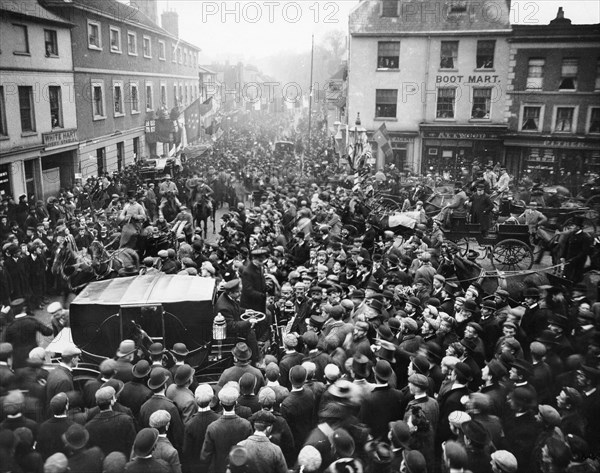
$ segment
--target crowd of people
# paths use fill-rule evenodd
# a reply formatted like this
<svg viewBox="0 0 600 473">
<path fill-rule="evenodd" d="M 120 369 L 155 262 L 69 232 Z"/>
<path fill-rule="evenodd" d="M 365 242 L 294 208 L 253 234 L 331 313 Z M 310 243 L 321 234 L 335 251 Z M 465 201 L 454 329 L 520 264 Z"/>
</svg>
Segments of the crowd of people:
<svg viewBox="0 0 600 473">
<path fill-rule="evenodd" d="M 201 157 L 188 156 L 174 175 L 144 181 L 134 169 L 81 183 L 45 203 L 22 196 L 19 202 L 3 200 L 0 237 L 4 243 L 0 268 L 2 340 L 0 347 L 0 471 L 18 473 L 223 472 L 582 473 L 600 472 L 600 305 L 584 274 L 593 239 L 577 220 L 567 236 L 563 258 L 573 286 L 542 285 L 538 276 L 524 279 L 518 292 L 500 286 L 488 294 L 478 281 L 447 276 L 440 268 L 458 258 L 442 235 L 446 214 L 470 198 L 482 219 L 489 211 L 486 171 L 457 181 L 455 199 L 435 223 L 423 210 L 418 190 L 407 195 L 407 209 L 419 215 L 409 236 L 378 227 L 372 215 L 377 182 L 366 173 L 353 176 L 322 160 L 331 152 L 326 132 L 314 131 L 311 144 L 297 142 L 297 149 L 310 149 L 302 156 L 274 154 L 270 144 L 281 132 L 275 117 L 231 127 L 226 140 Z M 57 336 L 69 325 L 68 298 L 59 298 L 74 289 L 73 277 L 90 269 L 95 278 L 165 273 L 217 279 L 218 294 L 213 314 L 197 314 L 224 321 L 227 337 L 232 343 L 232 366 L 223 371 L 217 383 L 199 382 L 202 368 L 187 365 L 189 350 L 183 343 L 138 345 L 131 339 L 120 340 L 114 357 L 101 362 L 97 379 L 77 381 L 77 367 L 85 353 L 73 343 L 65 343 L 55 365 L 48 365 L 49 353 L 38 345 L 39 336 Z M 117 271 L 99 271 L 96 250 L 100 243 L 105 251 L 115 250 L 130 255 Z M 224 206 L 215 242 L 209 242 L 201 220 L 212 217 L 217 206 Z M 51 325 L 42 324 L 35 312 L 42 307 L 51 315 Z M 534 229 L 543 219 L 531 217 L 525 222 Z M 242 317 L 246 310 L 258 311 L 258 317 Z M 477 266 L 475 254 L 462 262 Z"/>
</svg>

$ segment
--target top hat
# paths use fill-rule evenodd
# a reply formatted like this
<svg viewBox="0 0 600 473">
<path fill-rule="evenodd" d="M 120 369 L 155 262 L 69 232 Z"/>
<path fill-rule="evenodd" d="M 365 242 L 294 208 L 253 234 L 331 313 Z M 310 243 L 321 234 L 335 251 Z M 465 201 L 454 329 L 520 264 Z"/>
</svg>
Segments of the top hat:
<svg viewBox="0 0 600 473">
<path fill-rule="evenodd" d="M 393 343 L 383 340 L 379 340 L 379 346 L 374 352 L 377 357 L 385 360 L 390 363 L 396 363 L 395 355 L 396 347 Z"/>
</svg>

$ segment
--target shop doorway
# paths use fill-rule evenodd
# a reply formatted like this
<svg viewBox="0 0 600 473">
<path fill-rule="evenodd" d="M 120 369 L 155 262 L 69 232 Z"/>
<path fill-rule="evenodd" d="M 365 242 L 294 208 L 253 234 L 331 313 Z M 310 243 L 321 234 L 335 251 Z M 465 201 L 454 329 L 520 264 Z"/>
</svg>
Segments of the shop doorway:
<svg viewBox="0 0 600 473">
<path fill-rule="evenodd" d="M 56 167 L 57 168 L 45 169 L 42 172 L 43 196 L 43 200 L 47 201 L 48 197 L 53 196 L 58 196 L 60 189 L 60 168 Z"/>
<path fill-rule="evenodd" d="M 118 172 L 121 172 L 123 168 L 124 162 L 124 142 L 118 142 L 117 145 L 117 168 Z"/>
<path fill-rule="evenodd" d="M 105 172 L 106 168 L 106 156 L 105 149 L 103 146 L 102 148 L 98 148 L 96 151 L 97 168 L 98 172 L 98 176 L 102 176 Z"/>
<path fill-rule="evenodd" d="M 28 197 L 35 194 L 37 199 L 35 183 L 35 159 L 31 160 L 24 161 L 25 174 L 26 192 Z"/>
</svg>

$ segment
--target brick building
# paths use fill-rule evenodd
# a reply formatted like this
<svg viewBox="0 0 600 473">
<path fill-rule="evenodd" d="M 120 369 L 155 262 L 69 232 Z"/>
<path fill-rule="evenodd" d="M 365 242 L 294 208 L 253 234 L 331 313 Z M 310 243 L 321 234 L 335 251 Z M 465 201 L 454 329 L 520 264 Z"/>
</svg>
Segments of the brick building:
<svg viewBox="0 0 600 473">
<path fill-rule="evenodd" d="M 515 25 L 510 42 L 510 78 L 507 106 L 509 110 L 509 131 L 505 139 L 507 165 L 511 174 L 519 178 L 526 176 L 549 183 L 559 183 L 575 188 L 580 184 L 586 172 L 600 173 L 600 25 L 574 25 L 565 17 L 561 7 L 556 18 L 548 25 Z"/>
<path fill-rule="evenodd" d="M 176 146 L 169 141 L 176 135 L 177 129 L 162 142 L 157 141 L 152 125 L 144 126 L 162 109 L 169 112 L 176 107 L 180 110 L 200 96 L 198 65 L 199 48 L 179 38 L 176 11 L 167 11 L 162 14 L 162 28 L 157 23 L 156 0 L 138 0 L 135 7 L 113 0 L 74 0 L 67 2 L 60 0 L 43 0 L 44 6 L 74 25 L 72 32 L 72 48 L 79 145 L 77 166 L 70 171 L 86 177 L 119 170 L 138 158 L 175 152 Z"/>
</svg>

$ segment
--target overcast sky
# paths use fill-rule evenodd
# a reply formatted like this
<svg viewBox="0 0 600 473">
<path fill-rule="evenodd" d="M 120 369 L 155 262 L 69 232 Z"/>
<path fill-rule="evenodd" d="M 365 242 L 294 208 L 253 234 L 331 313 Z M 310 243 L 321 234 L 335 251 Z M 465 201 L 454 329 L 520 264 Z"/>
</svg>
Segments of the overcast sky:
<svg viewBox="0 0 600 473">
<path fill-rule="evenodd" d="M 349 12 L 359 3 L 355 0 L 336 1 L 322 0 L 300 0 L 296 2 L 283 0 L 232 1 L 182 0 L 158 0 L 158 14 L 167 9 L 174 9 L 179 13 L 180 37 L 203 48 L 202 61 L 209 63 L 215 60 L 219 62 L 242 60 L 246 62 L 281 51 L 301 51 L 310 49 L 311 34 L 315 34 L 316 42 L 332 29 L 347 30 Z M 555 17 L 558 7 L 563 6 L 567 17 L 575 24 L 589 23 L 600 23 L 600 2 L 596 0 L 545 0 L 539 1 L 513 0 L 511 22 L 522 24 L 546 24 Z"/>
</svg>

